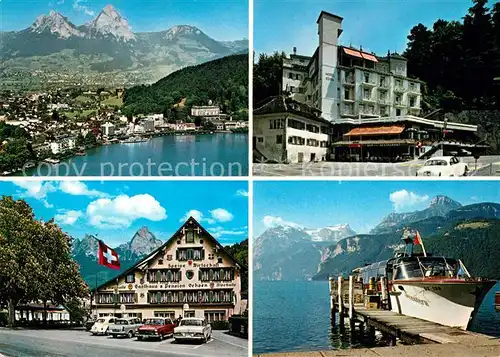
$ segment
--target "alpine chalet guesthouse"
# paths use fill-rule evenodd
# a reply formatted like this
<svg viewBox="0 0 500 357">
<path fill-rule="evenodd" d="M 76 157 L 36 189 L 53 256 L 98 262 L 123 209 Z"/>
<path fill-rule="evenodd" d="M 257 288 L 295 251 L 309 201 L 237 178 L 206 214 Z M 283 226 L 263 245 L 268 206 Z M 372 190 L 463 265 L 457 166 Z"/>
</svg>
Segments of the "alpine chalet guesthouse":
<svg viewBox="0 0 500 357">
<path fill-rule="evenodd" d="M 168 317 L 174 319 L 180 317 L 203 317 L 210 321 L 224 321 L 234 314 L 244 313 L 247 304 L 246 300 L 242 300 L 241 274 L 246 274 L 246 269 L 239 264 L 210 233 L 205 230 L 194 218 L 190 217 L 182 226 L 167 242 L 129 269 L 98 287 L 92 305 L 92 315 L 101 317 L 111 315 L 119 317 L 137 317 L 142 319 L 153 317 Z"/>
</svg>

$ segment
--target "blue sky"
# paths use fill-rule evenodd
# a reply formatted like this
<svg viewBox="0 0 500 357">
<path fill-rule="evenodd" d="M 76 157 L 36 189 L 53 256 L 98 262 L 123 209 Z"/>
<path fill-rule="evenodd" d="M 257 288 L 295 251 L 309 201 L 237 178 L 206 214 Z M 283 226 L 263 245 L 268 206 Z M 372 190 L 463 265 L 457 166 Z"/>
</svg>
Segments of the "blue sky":
<svg viewBox="0 0 500 357">
<path fill-rule="evenodd" d="M 0 0 L 0 30 L 19 30 L 29 27 L 40 14 L 48 14 L 51 9 L 58 11 L 68 18 L 76 25 L 81 25 L 93 19 L 106 5 L 111 4 L 126 18 L 135 32 L 158 31 L 165 30 L 175 25 L 190 25 L 198 27 L 207 34 L 217 40 L 233 40 L 248 38 L 248 0 L 242 0 L 91 0 Z"/>
<path fill-rule="evenodd" d="M 375 52 L 380 55 L 385 55 L 388 50 L 401 52 L 406 48 L 407 38 L 411 28 L 420 22 L 429 27 L 439 18 L 447 20 L 459 20 L 465 15 L 472 4 L 472 0 L 318 0 L 255 0 L 254 29 L 254 48 L 256 53 L 280 51 L 291 52 L 294 46 L 298 48 L 298 53 L 305 55 L 312 55 L 318 45 L 317 28 L 316 22 L 319 14 L 323 10 L 343 17 L 343 33 L 340 38 L 342 44 L 358 47 L 362 44 L 363 49 Z"/>
<path fill-rule="evenodd" d="M 285 222 L 292 223 L 309 228 L 319 228 L 331 225 L 348 223 L 356 233 L 366 233 L 391 212 L 410 212 L 428 207 L 430 200 L 437 195 L 446 195 L 464 205 L 482 202 L 491 202 L 500 203 L 500 181 L 339 181 L 293 181 L 281 182 L 277 181 L 263 182 L 256 181 L 254 185 L 254 206 L 253 210 L 254 224 L 254 231 L 253 236 L 258 236 L 266 229 L 276 224 Z"/>
<path fill-rule="evenodd" d="M 224 245 L 242 241 L 248 237 L 248 203 L 247 182 L 241 181 L 71 181 L 20 181 L 0 182 L 0 193 L 19 199 L 25 199 L 32 207 L 38 219 L 48 220 L 54 218 L 63 230 L 75 238 L 80 238 L 87 234 L 94 234 L 113 247 L 130 240 L 139 228 L 146 226 L 160 239 L 165 241 L 171 237 L 191 214 Z"/>
</svg>

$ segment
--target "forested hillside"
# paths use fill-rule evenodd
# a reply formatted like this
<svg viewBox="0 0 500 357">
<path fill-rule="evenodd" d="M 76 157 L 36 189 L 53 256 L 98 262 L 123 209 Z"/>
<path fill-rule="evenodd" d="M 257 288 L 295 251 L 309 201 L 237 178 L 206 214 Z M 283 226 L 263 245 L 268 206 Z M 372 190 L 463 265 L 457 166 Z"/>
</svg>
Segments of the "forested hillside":
<svg viewBox="0 0 500 357">
<path fill-rule="evenodd" d="M 189 108 L 194 105 L 207 105 L 210 99 L 216 105 L 220 106 L 227 112 L 234 113 L 248 108 L 248 54 L 241 54 L 226 57 L 195 66 L 187 67 L 173 73 L 150 86 L 144 85 L 133 87 L 126 90 L 124 97 L 124 105 L 123 112 L 127 115 L 158 113 L 166 113 L 176 104 L 186 97 L 184 107 Z"/>
<path fill-rule="evenodd" d="M 472 6 L 464 18 L 453 21 L 446 21 L 438 18 L 430 29 L 420 23 L 412 28 L 408 37 L 409 42 L 406 50 L 403 55 L 408 59 L 408 74 L 426 82 L 427 88 L 422 105 L 425 113 L 437 108 L 452 110 L 477 109 L 487 109 L 500 108 L 500 81 L 493 80 L 500 75 L 500 3 L 496 2 L 489 7 L 487 0 L 472 0 Z"/>
</svg>

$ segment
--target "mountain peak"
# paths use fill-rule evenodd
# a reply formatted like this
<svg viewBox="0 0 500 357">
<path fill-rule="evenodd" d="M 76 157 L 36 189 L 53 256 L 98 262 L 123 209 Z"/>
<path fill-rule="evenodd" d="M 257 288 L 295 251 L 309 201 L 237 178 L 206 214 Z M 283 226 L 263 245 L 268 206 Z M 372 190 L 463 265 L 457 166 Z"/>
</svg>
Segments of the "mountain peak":
<svg viewBox="0 0 500 357">
<path fill-rule="evenodd" d="M 166 39 L 171 40 L 178 36 L 183 35 L 200 35 L 204 33 L 201 30 L 196 27 L 188 25 L 176 25 L 169 29 L 166 33 L 165 37 Z"/>
<path fill-rule="evenodd" d="M 66 39 L 72 36 L 82 37 L 85 35 L 80 31 L 65 17 L 58 12 L 51 9 L 48 16 L 44 15 L 40 15 L 33 24 L 30 28 L 30 31 L 41 34 L 42 33 L 48 32 L 57 36 L 62 39 Z"/>
<path fill-rule="evenodd" d="M 430 207 L 441 206 L 453 206 L 457 208 L 462 206 L 460 203 L 454 200 L 447 196 L 441 195 L 437 195 L 432 199 L 430 203 Z"/>
<path fill-rule="evenodd" d="M 94 20 L 85 26 L 87 27 L 91 37 L 95 37 L 99 35 L 104 36 L 110 36 L 122 41 L 126 42 L 130 40 L 135 40 L 136 38 L 126 19 L 122 17 L 116 9 L 111 5 L 106 5 Z"/>
<path fill-rule="evenodd" d="M 155 236 L 147 227 L 143 226 L 136 232 L 131 240 L 128 244 L 128 249 L 138 255 L 144 255 L 148 253 L 162 245 L 161 240 L 157 239 Z"/>
</svg>

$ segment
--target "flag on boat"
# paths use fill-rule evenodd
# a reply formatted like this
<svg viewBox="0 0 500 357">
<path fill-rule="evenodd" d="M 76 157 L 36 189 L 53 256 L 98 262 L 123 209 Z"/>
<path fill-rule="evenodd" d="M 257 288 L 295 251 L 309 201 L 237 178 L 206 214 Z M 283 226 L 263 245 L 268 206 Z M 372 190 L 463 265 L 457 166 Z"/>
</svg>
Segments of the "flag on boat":
<svg viewBox="0 0 500 357">
<path fill-rule="evenodd" d="M 112 269 L 120 269 L 120 263 L 119 258 L 117 253 L 103 242 L 104 241 L 99 240 L 98 245 L 99 245 L 98 254 L 98 263 Z"/>
<path fill-rule="evenodd" d="M 418 244 L 422 245 L 422 241 L 420 235 L 418 231 L 416 231 L 414 241 L 413 240 L 414 244 L 418 245 L 416 244 Z"/>
</svg>

